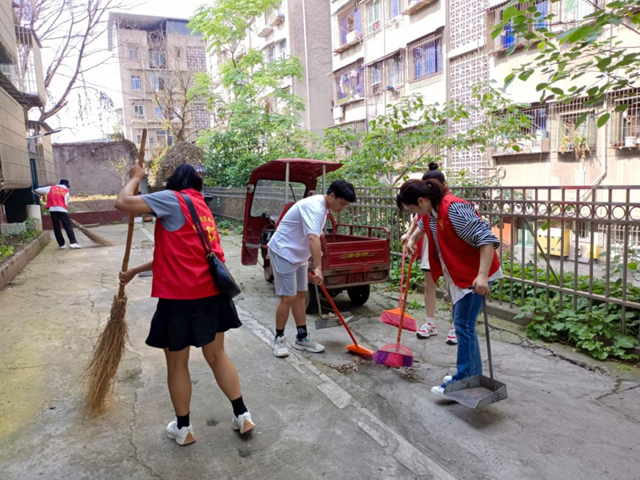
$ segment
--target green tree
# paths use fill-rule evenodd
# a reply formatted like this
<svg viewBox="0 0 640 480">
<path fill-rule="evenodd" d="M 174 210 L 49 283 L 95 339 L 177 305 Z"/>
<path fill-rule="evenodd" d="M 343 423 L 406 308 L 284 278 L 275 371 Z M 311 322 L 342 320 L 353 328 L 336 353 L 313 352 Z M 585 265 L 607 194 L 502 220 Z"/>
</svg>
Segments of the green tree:
<svg viewBox="0 0 640 480">
<path fill-rule="evenodd" d="M 536 85 L 542 103 L 551 99 L 566 102 L 583 97 L 589 97 L 584 107 L 593 107 L 602 103 L 606 95 L 612 92 L 637 86 L 640 64 L 639 49 L 640 0 L 624 0 L 609 2 L 604 7 L 595 1 L 585 0 L 584 5 L 592 7 L 593 12 L 565 23 L 559 15 L 559 6 L 578 9 L 579 0 L 549 0 L 547 13 L 528 0 L 512 0 L 504 9 L 501 22 L 492 27 L 492 38 L 496 39 L 506 31 L 519 40 L 508 49 L 508 54 L 513 54 L 521 42 L 525 49 L 533 49 L 539 53 L 532 61 L 524 62 L 505 78 L 506 87 L 515 80 L 527 81 L 535 72 L 541 72 L 546 79 Z M 604 112 L 598 117 L 598 126 L 602 126 L 610 119 L 610 113 Z M 584 122 L 590 112 L 585 112 L 578 120 L 576 126 Z M 625 104 L 619 104 L 615 110 L 620 113 L 629 107 Z"/>
<path fill-rule="evenodd" d="M 262 15 L 279 4 L 279 0 L 220 0 L 213 6 L 201 7 L 190 21 L 190 27 L 200 30 L 210 50 L 218 59 L 217 79 L 213 80 L 206 74 L 198 75 L 192 94 L 206 97 L 209 107 L 214 114 L 214 128 L 200 136 L 198 143 L 205 151 L 205 160 L 209 185 L 233 186 L 246 184 L 252 170 L 264 162 L 283 157 L 309 157 L 315 140 L 312 134 L 300 128 L 300 114 L 305 108 L 301 99 L 282 86 L 287 80 L 302 79 L 303 68 L 298 58 L 293 57 L 267 60 L 261 51 L 254 49 L 246 49 L 243 44 L 254 17 Z M 218 89 L 225 93 L 215 93 Z"/>
<path fill-rule="evenodd" d="M 430 162 L 444 163 L 447 152 L 454 150 L 468 151 L 478 149 L 483 152 L 494 148 L 520 150 L 520 143 L 530 137 L 526 132 L 530 129 L 532 120 L 524 111 L 530 105 L 514 103 L 504 97 L 502 93 L 486 83 L 474 87 L 472 97 L 468 103 L 454 102 L 427 104 L 421 96 L 407 97 L 396 104 L 388 105 L 386 113 L 369 122 L 368 132 L 358 133 L 346 128 L 329 128 L 324 139 L 325 158 L 332 160 L 349 159 L 339 173 L 340 177 L 363 184 L 375 185 L 383 182 L 394 186 L 408 177 L 413 171 L 424 171 Z M 468 120 L 475 117 L 482 120 L 464 132 L 453 132 L 452 123 Z"/>
</svg>

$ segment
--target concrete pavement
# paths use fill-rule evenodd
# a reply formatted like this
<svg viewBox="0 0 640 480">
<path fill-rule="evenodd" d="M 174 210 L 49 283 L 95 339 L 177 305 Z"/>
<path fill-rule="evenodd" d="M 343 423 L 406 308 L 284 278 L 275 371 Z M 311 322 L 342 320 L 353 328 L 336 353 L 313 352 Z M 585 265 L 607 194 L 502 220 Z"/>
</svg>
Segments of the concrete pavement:
<svg viewBox="0 0 640 480">
<path fill-rule="evenodd" d="M 0 478 L 5 479 L 183 479 L 187 478 L 272 479 L 332 478 L 341 479 L 594 479 L 640 480 L 640 393 L 637 370 L 611 363 L 601 364 L 614 375 L 573 364 L 564 357 L 597 364 L 563 348 L 548 349 L 524 340 L 516 327 L 493 321 L 495 371 L 508 387 L 510 399 L 478 412 L 433 397 L 429 391 L 455 365 L 455 347 L 445 345 L 446 315 L 438 317 L 440 335 L 423 342 L 408 334 L 403 342 L 417 354 L 415 368 L 399 371 L 355 360 L 343 350 L 350 339 L 339 327 L 312 333 L 328 347 L 324 354 L 294 354 L 285 360 L 273 357 L 270 347 L 276 298 L 272 286 L 264 282 L 260 267 L 242 267 L 239 260 L 239 236 L 222 238 L 231 269 L 245 289 L 237 303 L 245 326 L 227 334 L 227 349 L 239 370 L 245 400 L 258 426 L 251 436 L 243 440 L 230 427 L 231 409 L 198 350 L 192 348 L 192 417 L 197 443 L 182 449 L 165 437 L 163 428 L 173 415 L 166 385 L 163 353 L 143 344 L 156 301 L 149 297 L 151 278 L 138 278 L 128 287 L 130 342 L 118 375 L 111 411 L 97 419 L 86 418 L 81 409 L 81 375 L 96 339 L 105 323 L 116 287 L 115 276 L 121 263 L 125 225 L 104 227 L 97 230 L 119 244 L 115 247 L 60 251 L 49 245 L 0 297 Z M 376 320 L 380 312 L 394 303 L 379 290 L 364 307 L 353 308 L 344 293 L 337 302 L 357 315 L 352 325 L 359 339 L 373 349 L 393 341 L 394 330 Z M 144 231 L 136 230 L 132 265 L 142 261 Z M 295 331 L 291 322 L 286 335 L 292 340 Z"/>
</svg>

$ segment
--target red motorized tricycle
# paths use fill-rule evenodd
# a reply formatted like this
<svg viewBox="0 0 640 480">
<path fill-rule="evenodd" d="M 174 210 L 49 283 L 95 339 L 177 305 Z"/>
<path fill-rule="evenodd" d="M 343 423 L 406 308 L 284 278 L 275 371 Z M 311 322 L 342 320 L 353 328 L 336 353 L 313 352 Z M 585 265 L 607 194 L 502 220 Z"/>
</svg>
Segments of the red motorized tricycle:
<svg viewBox="0 0 640 480">
<path fill-rule="evenodd" d="M 242 265 L 256 265 L 260 256 L 266 282 L 273 282 L 273 273 L 268 254 L 267 245 L 282 218 L 296 201 L 316 193 L 318 179 L 322 178 L 322 193 L 326 192 L 326 174 L 339 169 L 342 164 L 306 159 L 282 159 L 266 163 L 253 171 L 247 188 L 242 249 Z M 357 305 L 364 305 L 369 297 L 371 284 L 387 282 L 390 270 L 390 234 L 387 228 L 337 223 L 331 213 L 321 240 L 323 254 L 322 267 L 325 287 L 332 297 L 346 289 L 351 301 Z M 310 287 L 307 299 L 307 313 L 316 309 L 315 289 Z"/>
</svg>

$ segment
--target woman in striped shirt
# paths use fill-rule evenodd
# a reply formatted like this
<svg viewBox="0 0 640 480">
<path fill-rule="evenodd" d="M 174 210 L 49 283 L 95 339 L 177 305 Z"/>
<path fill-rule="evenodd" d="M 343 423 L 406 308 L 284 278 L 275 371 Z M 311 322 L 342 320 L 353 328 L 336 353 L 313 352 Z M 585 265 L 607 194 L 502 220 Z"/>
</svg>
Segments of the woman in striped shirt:
<svg viewBox="0 0 640 480">
<path fill-rule="evenodd" d="M 495 252 L 500 243 L 487 223 L 483 221 L 472 205 L 448 192 L 440 181 L 432 179 L 425 181 L 414 179 L 403 184 L 397 197 L 397 205 L 400 210 L 408 209 L 421 217 L 416 230 L 407 243 L 407 251 L 413 253 L 419 240 L 427 233 L 432 278 L 436 283 L 440 276 L 444 276 L 453 306 L 453 316 L 458 340 L 457 371 L 455 375 L 444 377 L 442 385 L 433 387 L 431 392 L 443 397 L 446 384 L 482 373 L 482 363 L 476 329 L 476 320 L 482 306 L 482 297 L 489 293 L 491 283 L 503 276 L 499 260 Z"/>
</svg>

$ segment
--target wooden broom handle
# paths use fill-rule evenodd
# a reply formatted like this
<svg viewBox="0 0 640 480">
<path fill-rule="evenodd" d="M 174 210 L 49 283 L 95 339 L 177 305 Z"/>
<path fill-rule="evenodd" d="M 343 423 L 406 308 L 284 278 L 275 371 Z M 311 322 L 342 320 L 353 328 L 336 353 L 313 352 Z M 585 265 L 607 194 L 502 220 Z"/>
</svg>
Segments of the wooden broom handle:
<svg viewBox="0 0 640 480">
<path fill-rule="evenodd" d="M 401 340 L 402 331 L 404 322 L 406 308 L 408 297 L 409 285 L 411 276 L 412 266 L 415 260 L 417 252 L 412 255 L 408 265 L 407 279 L 406 279 L 404 291 L 404 298 L 401 307 L 401 312 L 397 340 L 397 344 L 399 344 Z"/>
<path fill-rule="evenodd" d="M 127 238 L 124 257 L 121 270 L 124 271 L 128 270 L 133 234 L 134 229 L 135 213 L 131 213 L 129 217 Z M 141 146 L 139 151 L 138 164 L 140 167 L 144 167 L 145 148 L 147 136 L 147 129 L 143 129 L 142 134 Z M 124 297 L 125 285 L 120 284 L 118 296 L 122 298 Z"/>
</svg>

